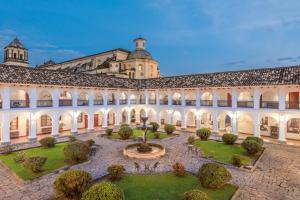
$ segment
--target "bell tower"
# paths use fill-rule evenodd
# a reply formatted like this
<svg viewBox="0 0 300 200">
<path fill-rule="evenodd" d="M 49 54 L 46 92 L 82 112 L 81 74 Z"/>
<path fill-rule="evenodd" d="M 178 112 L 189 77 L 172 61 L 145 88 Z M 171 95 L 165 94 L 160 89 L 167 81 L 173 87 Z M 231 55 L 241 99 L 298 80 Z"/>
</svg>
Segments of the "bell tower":
<svg viewBox="0 0 300 200">
<path fill-rule="evenodd" d="M 14 40 L 7 45 L 4 49 L 4 64 L 8 65 L 12 65 L 24 67 L 28 67 L 29 66 L 28 59 L 28 49 L 25 48 L 18 38 L 15 38 Z"/>
<path fill-rule="evenodd" d="M 141 37 L 139 37 L 135 39 L 134 40 L 134 41 L 136 45 L 136 49 L 145 50 L 146 48 L 146 39 L 145 39 L 140 36 Z"/>
</svg>

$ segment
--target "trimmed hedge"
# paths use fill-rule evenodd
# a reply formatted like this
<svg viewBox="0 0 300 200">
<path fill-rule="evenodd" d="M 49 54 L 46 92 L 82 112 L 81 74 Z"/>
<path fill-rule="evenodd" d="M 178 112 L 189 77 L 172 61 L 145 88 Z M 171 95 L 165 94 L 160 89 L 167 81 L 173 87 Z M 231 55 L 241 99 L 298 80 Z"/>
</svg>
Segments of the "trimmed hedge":
<svg viewBox="0 0 300 200">
<path fill-rule="evenodd" d="M 236 154 L 235 153 L 232 157 L 232 164 L 238 167 L 239 167 L 245 164 L 245 162 L 246 158 L 244 156 Z"/>
<path fill-rule="evenodd" d="M 201 128 L 197 130 L 196 133 L 198 137 L 200 137 L 201 140 L 206 140 L 210 137 L 211 133 L 210 129 L 206 128 Z"/>
<path fill-rule="evenodd" d="M 18 152 L 17 152 L 13 159 L 15 163 L 22 163 L 26 161 L 26 156 L 24 152 L 22 151 Z"/>
<path fill-rule="evenodd" d="M 118 132 L 119 135 L 122 140 L 126 140 L 130 138 L 132 135 L 133 137 L 133 129 L 130 127 L 125 125 L 121 125 L 120 130 Z"/>
<path fill-rule="evenodd" d="M 42 171 L 42 167 L 43 167 L 47 160 L 47 157 L 35 156 L 31 156 L 33 157 L 26 158 L 24 163 L 23 164 L 24 167 L 34 173 L 37 173 Z"/>
<path fill-rule="evenodd" d="M 188 142 L 189 144 L 193 144 L 195 141 L 195 137 L 193 136 L 189 136 L 188 138 Z"/>
<path fill-rule="evenodd" d="M 242 145 L 242 147 L 246 150 L 249 155 L 254 155 L 258 153 L 260 150 L 261 152 L 262 147 L 261 143 L 258 142 L 254 140 L 250 139 L 247 139 L 243 141 L 241 145 Z"/>
<path fill-rule="evenodd" d="M 125 170 L 125 168 L 121 165 L 112 165 L 108 167 L 107 170 L 107 171 L 109 175 L 110 180 L 115 181 L 121 179 Z"/>
<path fill-rule="evenodd" d="M 66 199 L 80 199 L 82 194 L 88 187 L 92 180 L 92 179 L 91 175 L 87 172 L 80 170 L 70 170 L 65 172 L 58 176 L 53 184 L 53 186 L 54 190 L 58 197 L 62 197 Z"/>
<path fill-rule="evenodd" d="M 244 140 L 253 140 L 257 142 L 262 146 L 264 143 L 263 139 L 262 139 L 258 137 L 253 136 L 249 136 Z"/>
<path fill-rule="evenodd" d="M 164 129 L 167 134 L 172 134 L 176 129 L 176 127 L 174 125 L 170 124 L 165 124 Z"/>
<path fill-rule="evenodd" d="M 221 188 L 232 179 L 232 177 L 229 171 L 224 167 L 223 166 L 216 163 L 208 163 L 203 165 L 202 166 L 198 172 L 198 176 L 202 186 L 206 188 L 217 189 L 217 188 Z"/>
<path fill-rule="evenodd" d="M 55 138 L 51 137 L 46 137 L 40 140 L 39 139 L 39 143 L 43 146 L 42 147 L 46 148 L 50 148 L 55 146 Z"/>
<path fill-rule="evenodd" d="M 151 130 L 153 132 L 157 132 L 157 131 L 159 128 L 159 124 L 155 122 L 150 122 L 151 127 L 152 125 Z"/>
<path fill-rule="evenodd" d="M 72 164 L 80 163 L 86 161 L 90 152 L 90 148 L 83 142 L 79 141 L 75 141 L 67 145 L 64 149 L 64 154 L 67 162 L 71 163 Z"/>
<path fill-rule="evenodd" d="M 222 140 L 225 144 L 232 145 L 236 142 L 237 138 L 237 135 L 232 134 L 228 133 L 226 134 L 225 134 L 222 136 Z"/>
<path fill-rule="evenodd" d="M 184 193 L 181 199 L 182 200 L 207 200 L 209 199 L 207 195 L 205 194 L 207 193 L 201 192 L 203 191 L 197 189 L 193 189 L 193 190 L 188 191 Z"/>
<path fill-rule="evenodd" d="M 106 129 L 105 132 L 107 136 L 111 136 L 113 132 L 113 129 Z"/>
<path fill-rule="evenodd" d="M 125 198 L 125 196 L 123 190 L 118 186 L 109 182 L 102 182 L 94 185 L 89 189 L 85 192 L 84 192 L 82 196 L 82 200 L 124 200 Z"/>
</svg>

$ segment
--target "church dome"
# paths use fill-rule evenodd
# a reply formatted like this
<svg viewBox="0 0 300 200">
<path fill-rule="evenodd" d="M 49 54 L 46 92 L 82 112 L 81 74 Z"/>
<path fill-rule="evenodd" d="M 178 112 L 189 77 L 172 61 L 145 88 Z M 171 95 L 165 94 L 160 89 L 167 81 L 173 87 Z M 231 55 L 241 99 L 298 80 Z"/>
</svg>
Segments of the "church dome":
<svg viewBox="0 0 300 200">
<path fill-rule="evenodd" d="M 152 59 L 152 58 L 151 54 L 147 51 L 143 49 L 136 49 L 130 53 L 127 58 L 128 60 L 133 59 Z"/>
<path fill-rule="evenodd" d="M 18 38 L 15 38 L 12 42 L 7 45 L 6 47 L 13 47 L 17 48 L 26 49 L 23 45 Z"/>
</svg>

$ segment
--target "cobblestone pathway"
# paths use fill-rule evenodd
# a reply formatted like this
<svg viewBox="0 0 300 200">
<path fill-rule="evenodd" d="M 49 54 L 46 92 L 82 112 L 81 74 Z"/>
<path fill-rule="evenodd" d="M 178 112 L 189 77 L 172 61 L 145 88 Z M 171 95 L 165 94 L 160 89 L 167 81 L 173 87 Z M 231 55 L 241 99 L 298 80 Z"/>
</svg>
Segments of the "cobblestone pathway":
<svg viewBox="0 0 300 200">
<path fill-rule="evenodd" d="M 260 162 L 257 169 L 252 173 L 239 170 L 233 167 L 229 169 L 233 176 L 233 183 L 241 186 L 241 192 L 237 199 L 300 199 L 300 148 L 291 147 L 276 145 L 268 145 L 263 157 Z M 139 163 L 142 173 L 146 165 L 153 166 L 155 162 L 159 162 L 156 172 L 170 171 L 175 162 L 183 162 L 187 170 L 196 173 L 199 168 L 202 164 L 208 162 L 197 155 L 189 152 L 186 143 L 186 138 L 190 135 L 187 133 L 182 133 L 180 136 L 166 139 L 158 143 L 164 145 L 167 149 L 167 155 L 159 159 L 144 161 L 126 158 L 122 154 L 122 149 L 131 142 L 127 142 L 115 140 L 111 140 L 91 134 L 87 136 L 80 136 L 85 139 L 92 138 L 100 145 L 100 149 L 92 159 L 90 163 L 72 167 L 73 168 L 86 170 L 91 173 L 94 178 L 99 178 L 106 174 L 106 168 L 112 164 L 121 164 L 125 166 L 127 172 L 136 172 L 134 162 Z M 0 167 L 0 199 L 7 200 L 41 200 L 47 199 L 53 195 L 52 184 L 57 174 L 46 175 L 39 179 L 23 185 L 18 183 L 3 167 Z"/>
</svg>

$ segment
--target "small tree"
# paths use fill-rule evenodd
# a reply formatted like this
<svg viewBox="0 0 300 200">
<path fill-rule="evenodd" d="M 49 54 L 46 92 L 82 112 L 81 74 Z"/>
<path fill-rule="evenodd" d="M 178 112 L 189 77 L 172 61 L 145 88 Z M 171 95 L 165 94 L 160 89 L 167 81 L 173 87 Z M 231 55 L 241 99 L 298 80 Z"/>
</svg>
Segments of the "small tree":
<svg viewBox="0 0 300 200">
<path fill-rule="evenodd" d="M 125 170 L 125 168 L 121 165 L 112 165 L 108 167 L 107 170 L 107 171 L 109 175 L 110 180 L 115 181 L 121 179 Z"/>
<path fill-rule="evenodd" d="M 54 190 L 58 197 L 62 197 L 68 199 L 80 199 L 82 194 L 88 187 L 92 180 L 92 179 L 91 175 L 87 172 L 80 170 L 70 170 L 65 172 L 58 176 L 53 184 L 53 186 Z"/>
<path fill-rule="evenodd" d="M 37 173 L 42 171 L 42 168 L 45 164 L 47 160 L 47 157 L 35 156 L 31 156 L 33 157 L 26 158 L 24 164 L 23 162 L 24 167 L 34 173 Z"/>
<path fill-rule="evenodd" d="M 50 148 L 55 146 L 55 138 L 51 137 L 46 137 L 40 140 L 39 139 L 39 143 L 43 146 L 42 147 L 46 148 Z"/>
<path fill-rule="evenodd" d="M 82 200 L 124 200 L 125 198 L 125 197 L 124 193 L 120 187 L 116 185 L 109 182 L 102 182 L 94 185 L 86 191 L 84 192 L 82 196 Z"/>
<path fill-rule="evenodd" d="M 172 134 L 176 129 L 174 125 L 170 124 L 165 124 L 164 129 L 167 134 Z"/>
<path fill-rule="evenodd" d="M 174 171 L 174 174 L 179 177 L 183 177 L 185 174 L 185 169 L 183 165 L 183 164 L 176 162 L 178 163 L 176 163 L 172 166 Z"/>
<path fill-rule="evenodd" d="M 153 132 L 157 132 L 157 131 L 159 128 L 159 124 L 155 122 L 150 122 L 151 127 L 152 125 L 151 130 Z"/>
<path fill-rule="evenodd" d="M 119 131 L 118 133 L 120 137 L 122 140 L 126 140 L 130 138 L 133 134 L 133 131 L 131 127 L 127 126 L 121 126 Z"/>
<path fill-rule="evenodd" d="M 197 189 L 193 189 L 193 190 L 188 191 L 184 193 L 181 199 L 182 200 L 207 200 L 209 199 L 207 195 L 202 191 Z"/>
<path fill-rule="evenodd" d="M 210 137 L 211 133 L 210 129 L 205 128 L 201 128 L 196 131 L 197 136 L 201 138 L 201 140 L 206 140 Z"/>
<path fill-rule="evenodd" d="M 195 141 L 195 137 L 193 136 L 189 136 L 188 138 L 188 142 L 189 144 L 193 144 Z"/>
</svg>

